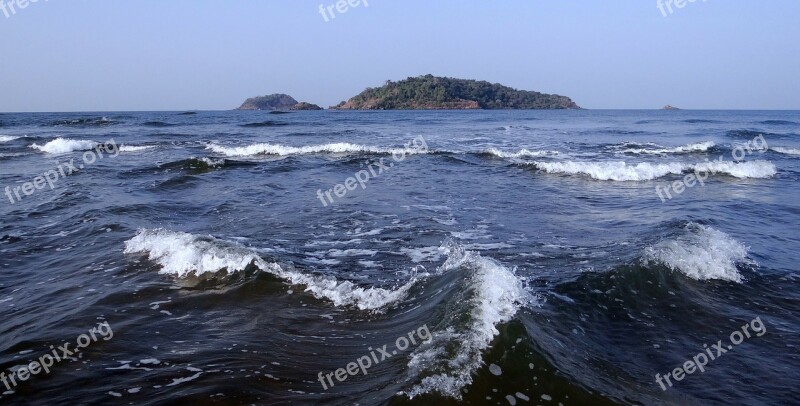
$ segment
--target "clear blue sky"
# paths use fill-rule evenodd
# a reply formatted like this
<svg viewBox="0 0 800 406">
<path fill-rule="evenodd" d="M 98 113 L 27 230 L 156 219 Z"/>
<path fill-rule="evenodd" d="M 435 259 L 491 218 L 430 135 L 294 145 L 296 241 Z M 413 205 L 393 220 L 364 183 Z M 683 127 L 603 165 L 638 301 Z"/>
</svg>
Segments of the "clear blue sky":
<svg viewBox="0 0 800 406">
<path fill-rule="evenodd" d="M 369 0 L 369 7 L 359 6 L 326 23 L 317 7 L 335 0 L 168 0 L 40 0 L 7 19 L 0 11 L 0 111 L 81 111 L 231 109 L 250 96 L 285 92 L 300 100 L 328 106 L 355 95 L 367 87 L 422 74 L 482 79 L 523 89 L 568 95 L 585 108 L 659 108 L 666 104 L 695 109 L 800 109 L 800 0 L 698 0 L 664 18 L 653 0 L 515 0 L 492 1 L 432 0 Z"/>
</svg>

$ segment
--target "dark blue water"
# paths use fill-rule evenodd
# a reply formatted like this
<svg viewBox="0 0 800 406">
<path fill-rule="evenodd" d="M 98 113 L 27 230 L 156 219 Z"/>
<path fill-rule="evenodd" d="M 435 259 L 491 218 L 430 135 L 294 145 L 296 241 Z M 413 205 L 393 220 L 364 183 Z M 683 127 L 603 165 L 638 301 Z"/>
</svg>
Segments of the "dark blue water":
<svg viewBox="0 0 800 406">
<path fill-rule="evenodd" d="M 0 114 L 0 309 L 0 404 L 272 404 L 473 404 L 681 404 L 796 404 L 799 393 L 800 261 L 800 112 L 672 111 L 301 112 L 286 114 L 231 112 Z M 71 355 L 56 351 L 71 342 Z"/>
</svg>

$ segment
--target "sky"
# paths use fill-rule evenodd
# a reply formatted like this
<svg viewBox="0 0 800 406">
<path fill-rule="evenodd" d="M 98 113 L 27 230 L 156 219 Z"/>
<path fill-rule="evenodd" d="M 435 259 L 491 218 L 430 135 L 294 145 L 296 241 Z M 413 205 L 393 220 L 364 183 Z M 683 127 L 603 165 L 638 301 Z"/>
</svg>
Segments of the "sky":
<svg viewBox="0 0 800 406">
<path fill-rule="evenodd" d="M 325 20 L 319 8 L 335 5 L 335 0 L 39 0 L 0 18 L 0 112 L 77 111 L 228 110 L 239 106 L 247 97 L 284 92 L 297 99 L 328 107 L 387 81 L 425 74 L 492 81 L 516 88 L 569 96 L 582 107 L 592 109 L 656 109 L 668 104 L 687 109 L 800 109 L 800 0 L 697 0 L 660 11 L 655 0 L 530 0 L 476 1 L 452 0 L 369 0 Z"/>
</svg>

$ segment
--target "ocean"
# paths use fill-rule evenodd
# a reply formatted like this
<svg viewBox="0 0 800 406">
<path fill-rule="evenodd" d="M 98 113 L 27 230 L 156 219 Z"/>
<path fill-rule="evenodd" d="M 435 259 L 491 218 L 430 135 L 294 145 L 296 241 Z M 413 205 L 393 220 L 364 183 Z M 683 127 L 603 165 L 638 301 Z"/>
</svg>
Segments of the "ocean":
<svg viewBox="0 0 800 406">
<path fill-rule="evenodd" d="M 253 111 L 0 114 L 0 373 L 0 404 L 271 405 L 729 405 L 800 404 L 800 324 L 800 112 L 794 111 L 312 111 L 281 114 Z"/>
</svg>

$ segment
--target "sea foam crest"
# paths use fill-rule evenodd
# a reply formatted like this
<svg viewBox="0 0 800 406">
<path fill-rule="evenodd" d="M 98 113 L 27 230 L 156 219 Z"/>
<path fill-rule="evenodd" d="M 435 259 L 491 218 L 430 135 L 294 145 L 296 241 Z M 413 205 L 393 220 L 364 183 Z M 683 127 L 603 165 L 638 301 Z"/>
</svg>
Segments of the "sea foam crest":
<svg viewBox="0 0 800 406">
<path fill-rule="evenodd" d="M 583 162 L 577 161 L 555 162 L 537 162 L 530 163 L 537 168 L 546 172 L 551 173 L 574 175 L 587 175 L 594 179 L 600 180 L 623 181 L 639 181 L 656 179 L 671 174 L 681 174 L 685 170 L 686 166 L 680 163 L 667 163 L 663 164 L 641 163 L 634 165 L 630 165 L 624 162 L 619 161 L 609 162 Z"/>
<path fill-rule="evenodd" d="M 0 143 L 10 142 L 11 141 L 21 138 L 20 136 L 16 136 L 0 135 Z"/>
<path fill-rule="evenodd" d="M 644 148 L 630 148 L 618 151 L 619 153 L 642 154 L 660 155 L 669 154 L 681 154 L 697 152 L 706 152 L 715 146 L 715 143 L 711 141 L 704 141 L 706 142 L 695 143 L 671 148 L 665 147 L 652 149 Z"/>
<path fill-rule="evenodd" d="M 41 146 L 35 143 L 29 147 L 39 151 L 51 154 L 61 154 L 76 151 L 83 151 L 90 150 L 96 147 L 98 143 L 86 140 L 78 140 L 66 139 L 59 137 Z"/>
<path fill-rule="evenodd" d="M 716 279 L 737 282 L 741 282 L 742 278 L 735 264 L 749 262 L 747 258 L 748 250 L 746 246 L 725 233 L 708 226 L 692 223 L 686 225 L 684 234 L 673 239 L 664 241 L 645 249 L 645 254 L 642 260 L 645 265 L 655 263 L 662 264 L 675 271 L 680 272 L 693 279 L 700 280 Z"/>
<path fill-rule="evenodd" d="M 436 392 L 444 396 L 460 399 L 462 389 L 473 382 L 473 374 L 484 365 L 482 353 L 499 333 L 496 325 L 511 320 L 521 306 L 530 302 L 532 298 L 514 272 L 493 259 L 485 258 L 476 253 L 464 250 L 461 246 L 450 244 L 442 247 L 442 251 L 449 257 L 439 269 L 438 273 L 457 272 L 465 272 L 464 279 L 468 285 L 464 290 L 470 292 L 471 298 L 466 307 L 469 312 L 467 323 L 460 322 L 465 319 L 462 314 L 453 315 L 452 320 L 458 320 L 443 331 L 433 332 L 430 342 L 423 344 L 414 351 L 409 362 L 409 376 L 413 379 L 425 374 L 423 379 L 405 393 L 410 397 Z"/>
<path fill-rule="evenodd" d="M 119 151 L 122 152 L 140 152 L 156 148 L 157 147 L 152 145 L 140 146 L 127 145 L 123 145 L 119 147 Z"/>
<path fill-rule="evenodd" d="M 537 157 L 552 156 L 559 155 L 559 151 L 536 150 L 532 151 L 527 149 L 522 149 L 516 152 L 508 152 L 499 150 L 495 148 L 490 148 L 485 151 L 485 153 L 496 156 L 502 158 L 512 158 Z"/>
<path fill-rule="evenodd" d="M 329 276 L 311 275 L 300 272 L 289 266 L 284 267 L 276 263 L 264 260 L 255 250 L 244 247 L 238 244 L 219 240 L 210 236 L 202 236 L 160 229 L 149 230 L 145 229 L 138 231 L 136 236 L 125 242 L 125 254 L 147 253 L 149 259 L 161 265 L 161 274 L 168 274 L 181 278 L 209 273 L 215 273 L 225 270 L 229 273 L 240 272 L 253 265 L 264 271 L 283 279 L 294 285 L 306 285 L 305 290 L 320 299 L 328 299 L 337 306 L 355 306 L 362 310 L 378 310 L 405 297 L 408 291 L 419 279 L 414 279 L 397 289 L 369 288 L 360 287 L 349 281 L 341 281 Z"/>
<path fill-rule="evenodd" d="M 388 148 L 376 147 L 347 143 L 334 143 L 296 147 L 277 144 L 265 143 L 255 144 L 243 147 L 227 147 L 212 143 L 207 146 L 210 151 L 232 157 L 239 157 L 259 155 L 274 155 L 281 156 L 315 154 L 330 153 L 335 154 L 358 153 L 389 154 L 401 154 L 410 155 L 427 153 L 429 151 L 418 148 Z"/>
<path fill-rule="evenodd" d="M 770 149 L 774 151 L 782 154 L 791 155 L 800 155 L 800 148 L 782 147 L 771 147 Z"/>
<path fill-rule="evenodd" d="M 766 161 L 733 162 L 725 161 L 711 161 L 695 164 L 690 164 L 674 162 L 668 163 L 650 163 L 628 164 L 624 161 L 594 162 L 569 161 L 563 162 L 542 162 L 537 161 L 526 163 L 549 173 L 573 175 L 585 175 L 597 180 L 609 181 L 645 181 L 660 178 L 670 174 L 675 175 L 690 172 L 699 172 L 708 173 L 708 175 L 723 174 L 739 178 L 769 178 L 777 175 L 777 169 L 773 163 Z"/>
</svg>

